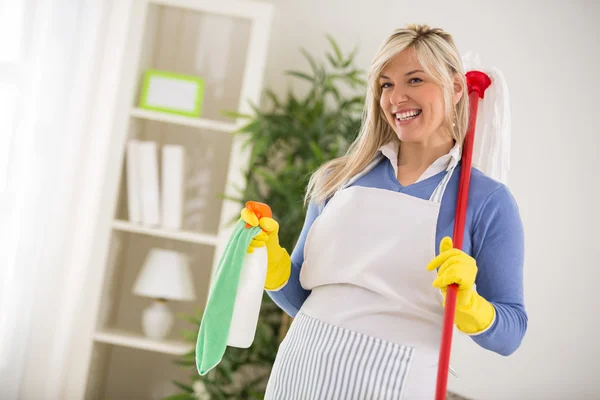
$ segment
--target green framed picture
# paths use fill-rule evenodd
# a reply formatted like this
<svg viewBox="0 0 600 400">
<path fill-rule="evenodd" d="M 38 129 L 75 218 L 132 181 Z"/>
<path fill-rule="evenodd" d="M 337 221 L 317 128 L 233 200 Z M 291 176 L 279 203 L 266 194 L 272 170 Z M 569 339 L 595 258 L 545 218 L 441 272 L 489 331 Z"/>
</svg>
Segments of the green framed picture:
<svg viewBox="0 0 600 400">
<path fill-rule="evenodd" d="M 144 72 L 144 74 L 139 107 L 145 109 L 192 117 L 199 117 L 201 114 L 204 91 L 204 79 L 194 76 L 186 75 L 153 69 L 149 69 Z"/>
</svg>

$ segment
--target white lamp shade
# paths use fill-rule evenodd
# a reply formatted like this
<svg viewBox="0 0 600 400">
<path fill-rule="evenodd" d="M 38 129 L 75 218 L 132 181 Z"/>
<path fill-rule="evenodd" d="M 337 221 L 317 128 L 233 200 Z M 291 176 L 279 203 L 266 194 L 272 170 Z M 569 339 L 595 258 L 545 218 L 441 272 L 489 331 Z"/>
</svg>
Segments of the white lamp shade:
<svg viewBox="0 0 600 400">
<path fill-rule="evenodd" d="M 195 299 L 195 294 L 192 277 L 187 257 L 185 255 L 175 251 L 155 248 L 151 249 L 138 276 L 134 286 L 133 293 L 140 296 L 172 300 L 189 301 Z"/>
</svg>

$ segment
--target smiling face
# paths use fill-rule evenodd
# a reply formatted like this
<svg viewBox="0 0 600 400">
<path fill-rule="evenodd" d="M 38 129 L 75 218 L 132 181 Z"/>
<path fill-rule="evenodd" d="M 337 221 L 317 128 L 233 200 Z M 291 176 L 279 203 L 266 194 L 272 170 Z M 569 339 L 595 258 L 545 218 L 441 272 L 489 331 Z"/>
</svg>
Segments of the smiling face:
<svg viewBox="0 0 600 400">
<path fill-rule="evenodd" d="M 445 115 L 444 94 L 442 89 L 432 78 L 425 74 L 422 66 L 418 60 L 414 49 L 411 47 L 394 56 L 381 72 L 379 82 L 381 89 L 380 105 L 388 123 L 402 142 L 425 143 L 440 138 L 449 138 L 447 130 L 444 126 Z"/>
</svg>

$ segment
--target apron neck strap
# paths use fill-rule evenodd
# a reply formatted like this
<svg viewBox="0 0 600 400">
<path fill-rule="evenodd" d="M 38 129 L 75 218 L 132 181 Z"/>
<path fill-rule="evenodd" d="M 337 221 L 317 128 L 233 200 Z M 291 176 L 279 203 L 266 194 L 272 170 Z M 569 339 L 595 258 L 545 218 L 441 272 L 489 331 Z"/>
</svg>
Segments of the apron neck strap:
<svg viewBox="0 0 600 400">
<path fill-rule="evenodd" d="M 340 191 L 350 186 L 363 176 L 365 175 L 379 164 L 380 161 L 384 158 L 383 154 L 379 153 L 366 167 L 357 174 L 352 177 L 342 186 L 338 189 L 334 195 L 338 193 Z"/>
<path fill-rule="evenodd" d="M 447 186 L 456 167 L 457 162 L 448 169 L 446 174 L 442 180 L 438 185 L 432 194 L 429 200 L 438 205 L 440 204 Z M 350 179 L 334 193 L 334 196 L 342 190 L 347 188 L 378 165 L 381 160 L 385 157 L 383 154 L 379 153 L 364 169 Z"/>
<path fill-rule="evenodd" d="M 438 185 L 432 194 L 429 200 L 437 205 L 441 204 L 442 199 L 447 186 L 450 180 L 455 169 L 457 164 L 456 163 L 450 167 L 447 171 L 443 179 Z"/>
</svg>

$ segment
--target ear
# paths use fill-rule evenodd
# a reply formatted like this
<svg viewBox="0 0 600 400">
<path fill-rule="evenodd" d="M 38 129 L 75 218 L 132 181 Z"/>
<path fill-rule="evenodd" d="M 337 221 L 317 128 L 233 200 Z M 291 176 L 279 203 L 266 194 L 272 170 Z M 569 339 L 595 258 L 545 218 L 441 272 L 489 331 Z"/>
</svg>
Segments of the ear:
<svg viewBox="0 0 600 400">
<path fill-rule="evenodd" d="M 464 94 L 464 87 L 459 78 L 458 74 L 455 74 L 453 78 L 454 92 L 454 105 L 456 105 L 460 100 Z"/>
</svg>

